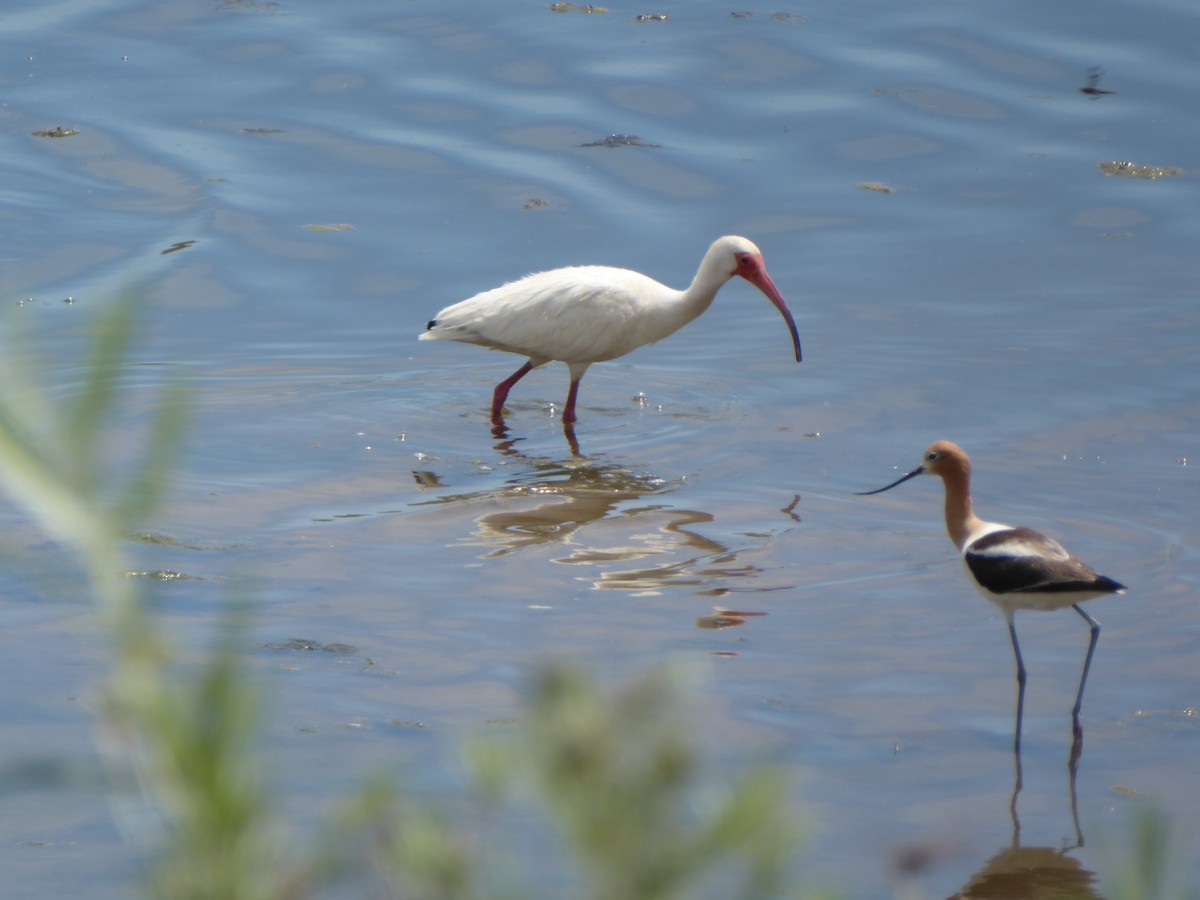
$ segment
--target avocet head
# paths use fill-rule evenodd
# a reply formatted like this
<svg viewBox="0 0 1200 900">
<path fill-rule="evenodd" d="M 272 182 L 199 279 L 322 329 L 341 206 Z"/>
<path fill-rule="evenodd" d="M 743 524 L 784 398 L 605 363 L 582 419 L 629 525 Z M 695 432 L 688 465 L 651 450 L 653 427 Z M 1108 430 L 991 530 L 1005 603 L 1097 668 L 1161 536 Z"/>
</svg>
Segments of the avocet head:
<svg viewBox="0 0 1200 900">
<path fill-rule="evenodd" d="M 913 470 L 885 487 L 865 492 L 857 492 L 861 495 L 870 495 L 884 492 L 919 475 L 926 474 L 944 476 L 951 471 L 960 471 L 968 475 L 970 471 L 970 462 L 966 453 L 957 445 L 950 441 L 942 440 L 932 444 L 924 451 L 921 464 Z"/>
</svg>

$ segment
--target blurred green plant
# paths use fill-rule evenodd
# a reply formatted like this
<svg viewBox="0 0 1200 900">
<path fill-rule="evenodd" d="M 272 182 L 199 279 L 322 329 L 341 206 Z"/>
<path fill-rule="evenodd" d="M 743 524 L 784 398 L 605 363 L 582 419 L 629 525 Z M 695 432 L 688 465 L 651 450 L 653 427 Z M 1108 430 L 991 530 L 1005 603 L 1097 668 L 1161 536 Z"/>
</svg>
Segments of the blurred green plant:
<svg viewBox="0 0 1200 900">
<path fill-rule="evenodd" d="M 232 606 L 214 628 L 219 643 L 198 665 L 181 663 L 143 594 L 142 579 L 127 577 L 126 538 L 143 527 L 161 499 L 184 433 L 188 397 L 177 384 L 161 389 L 139 461 L 112 466 L 107 448 L 139 305 L 129 298 L 115 303 L 95 323 L 87 376 L 73 400 L 55 405 L 41 387 L 45 366 L 33 353 L 23 322 L 11 318 L 6 351 L 0 355 L 0 486 L 81 560 L 114 658 L 106 686 L 102 741 L 112 765 L 141 785 L 151 812 L 129 817 L 137 852 L 152 853 L 147 894 L 175 900 L 298 900 L 354 884 L 354 895 L 436 900 L 539 895 L 541 885 L 505 892 L 483 877 L 482 853 L 430 807 L 409 802 L 390 778 L 373 779 L 339 806 L 313 846 L 298 846 L 273 806 L 257 744 L 263 709 L 240 649 L 245 611 Z M 647 676 L 606 697 L 579 672 L 554 668 L 539 679 L 526 726 L 509 736 L 480 742 L 471 749 L 479 791 L 495 801 L 519 784 L 527 789 L 580 863 L 579 886 L 571 895 L 602 900 L 653 900 L 696 895 L 713 869 L 740 862 L 745 871 L 739 895 L 748 898 L 778 896 L 785 861 L 795 846 L 797 831 L 787 812 L 787 794 L 779 771 L 757 770 L 702 809 L 700 767 L 677 711 L 683 695 L 669 675 Z"/>
<path fill-rule="evenodd" d="M 538 676 L 527 723 L 512 737 L 475 742 L 470 752 L 478 783 L 498 797 L 519 789 L 544 809 L 581 870 L 576 896 L 600 900 L 665 900 L 693 895 L 708 873 L 737 862 L 743 870 L 740 889 L 732 887 L 721 896 L 755 898 L 779 896 L 786 865 L 799 844 L 799 829 L 789 812 L 787 783 L 781 770 L 761 767 L 727 790 L 711 786 L 704 797 L 700 766 L 680 711 L 688 694 L 680 685 L 680 673 L 666 670 L 635 679 L 608 695 L 576 668 L 554 667 Z"/>
<path fill-rule="evenodd" d="M 1110 900 L 1197 900 L 1200 895 L 1195 889 L 1172 886 L 1170 829 L 1166 817 L 1159 811 L 1149 806 L 1143 806 L 1135 811 L 1131 834 L 1121 836 L 1121 849 L 1106 854 L 1110 862 L 1106 880 L 1111 884 Z"/>
<path fill-rule="evenodd" d="M 140 459 L 110 466 L 107 450 L 139 304 L 135 297 L 114 302 L 92 325 L 90 358 L 79 391 L 68 403 L 52 404 L 40 386 L 49 367 L 34 354 L 25 321 L 9 316 L 6 351 L 0 364 L 0 484 L 42 528 L 75 552 L 81 560 L 114 661 L 104 689 L 105 712 L 101 745 L 122 783 L 131 770 L 166 823 L 165 840 L 151 840 L 153 815 L 135 814 L 122 823 L 146 849 L 154 844 L 158 858 L 148 881 L 152 895 L 177 898 L 260 898 L 278 896 L 270 861 L 268 809 L 250 746 L 258 724 L 256 694 L 247 691 L 232 636 L 212 654 L 194 681 L 176 671 L 170 644 L 148 607 L 139 580 L 127 576 L 125 539 L 159 504 L 183 438 L 188 399 L 179 384 L 161 389 Z"/>
</svg>

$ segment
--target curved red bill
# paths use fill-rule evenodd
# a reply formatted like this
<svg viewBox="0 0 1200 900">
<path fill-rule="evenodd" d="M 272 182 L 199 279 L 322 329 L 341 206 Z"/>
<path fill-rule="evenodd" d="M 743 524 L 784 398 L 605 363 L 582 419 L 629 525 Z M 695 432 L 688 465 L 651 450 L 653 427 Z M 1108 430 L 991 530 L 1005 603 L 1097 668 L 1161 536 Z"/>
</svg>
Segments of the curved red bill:
<svg viewBox="0 0 1200 900">
<path fill-rule="evenodd" d="M 793 341 L 796 361 L 802 362 L 801 344 L 793 317 L 784 299 L 766 270 L 761 257 L 756 259 L 748 258 L 743 260 L 735 272 L 758 287 L 781 313 L 789 329 Z"/>
</svg>

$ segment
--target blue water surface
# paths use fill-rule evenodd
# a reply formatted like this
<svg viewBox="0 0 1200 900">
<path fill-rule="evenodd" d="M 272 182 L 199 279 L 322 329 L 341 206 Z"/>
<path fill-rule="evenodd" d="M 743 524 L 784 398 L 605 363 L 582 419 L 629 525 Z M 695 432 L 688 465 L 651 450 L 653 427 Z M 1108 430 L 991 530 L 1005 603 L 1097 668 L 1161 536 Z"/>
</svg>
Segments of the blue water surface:
<svg viewBox="0 0 1200 900">
<path fill-rule="evenodd" d="M 1063 849 L 1061 868 L 1110 896 L 1143 803 L 1165 812 L 1172 828 L 1171 878 L 1200 884 L 1196 701 L 1200 290 L 1197 272 L 1196 10 L 1188 3 L 860 3 L 741 8 L 701 1 L 554 13 L 544 2 L 63 2 L 0 13 L 0 307 L 31 334 L 41 359 L 23 364 L 56 400 L 79 394 L 90 322 L 123 293 L 139 294 L 139 328 L 109 453 L 118 469 L 136 456 L 158 388 L 180 378 L 193 393 L 193 426 L 167 507 L 146 528 L 165 538 L 130 546 L 140 567 L 192 575 L 151 589 L 181 648 L 203 647 L 230 592 L 255 599 L 248 653 L 270 699 L 264 746 L 280 805 L 309 834 L 327 805 L 377 771 L 400 771 L 420 794 L 454 805 L 466 790 L 457 747 L 520 713 L 536 665 L 573 659 L 608 683 L 671 662 L 693 666 L 702 685 L 694 729 L 717 785 L 764 761 L 793 775 L 796 812 L 813 826 L 795 857 L 796 890 L 831 884 L 850 897 L 949 897 L 1030 859 L 1011 854 L 1013 664 L 1003 617 L 976 596 L 941 525 L 940 485 L 924 478 L 873 500 L 852 496 L 911 470 L 927 443 L 952 438 L 973 454 L 978 513 L 1046 530 L 1131 591 L 1088 607 L 1104 624 L 1084 706 L 1086 737 L 1076 788 L 1082 847 L 1068 795 L 1069 714 L 1087 631 L 1071 612 L 1017 618 L 1029 673 L 1019 817 L 1021 846 Z M 106 671 L 105 646 L 65 554 L 7 500 L 0 513 L 8 565 L 3 584 L 6 820 L 0 854 L 13 896 L 130 897 L 145 863 L 144 828 L 99 775 L 96 696 Z M 557 422 L 568 384 L 560 364 L 533 373 L 511 393 L 506 435 L 493 435 L 487 413 L 492 388 L 520 359 L 415 337 L 439 308 L 532 271 L 584 262 L 626 266 L 682 288 L 713 238 L 733 232 L 754 239 L 797 320 L 806 359 L 797 367 L 780 317 L 747 283 L 730 283 L 705 315 L 665 342 L 591 369 L 581 387 L 576 456 Z M 725 630 L 696 627 L 717 606 L 765 614 Z M 1181 169 L 1156 179 L 1102 174 L 1101 163 Z M 292 637 L 354 647 L 350 655 L 281 649 Z M 1106 95 L 1081 93 L 1093 68 Z M 569 873 L 546 871 L 545 895 Z"/>
</svg>

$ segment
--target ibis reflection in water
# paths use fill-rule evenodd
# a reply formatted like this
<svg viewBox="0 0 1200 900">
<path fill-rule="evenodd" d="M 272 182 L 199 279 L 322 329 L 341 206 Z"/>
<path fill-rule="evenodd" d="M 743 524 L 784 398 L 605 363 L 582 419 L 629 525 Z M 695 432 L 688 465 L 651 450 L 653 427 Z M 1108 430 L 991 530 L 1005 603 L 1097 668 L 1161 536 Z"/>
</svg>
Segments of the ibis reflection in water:
<svg viewBox="0 0 1200 900">
<path fill-rule="evenodd" d="M 455 492 L 433 468 L 412 472 L 417 483 L 437 494 L 419 505 L 450 504 L 480 507 L 473 533 L 461 539 L 463 545 L 484 548 L 483 559 L 497 559 L 541 547 L 561 548 L 552 562 L 580 567 L 598 590 L 654 591 L 670 586 L 691 585 L 715 591 L 714 581 L 751 579 L 761 571 L 741 561 L 742 549 L 704 534 L 714 515 L 703 510 L 678 507 L 668 499 L 681 484 L 649 471 L 597 457 L 543 457 L 521 452 L 518 438 L 497 441 L 494 448 L 503 464 L 519 464 L 520 473 L 471 492 Z"/>
</svg>

